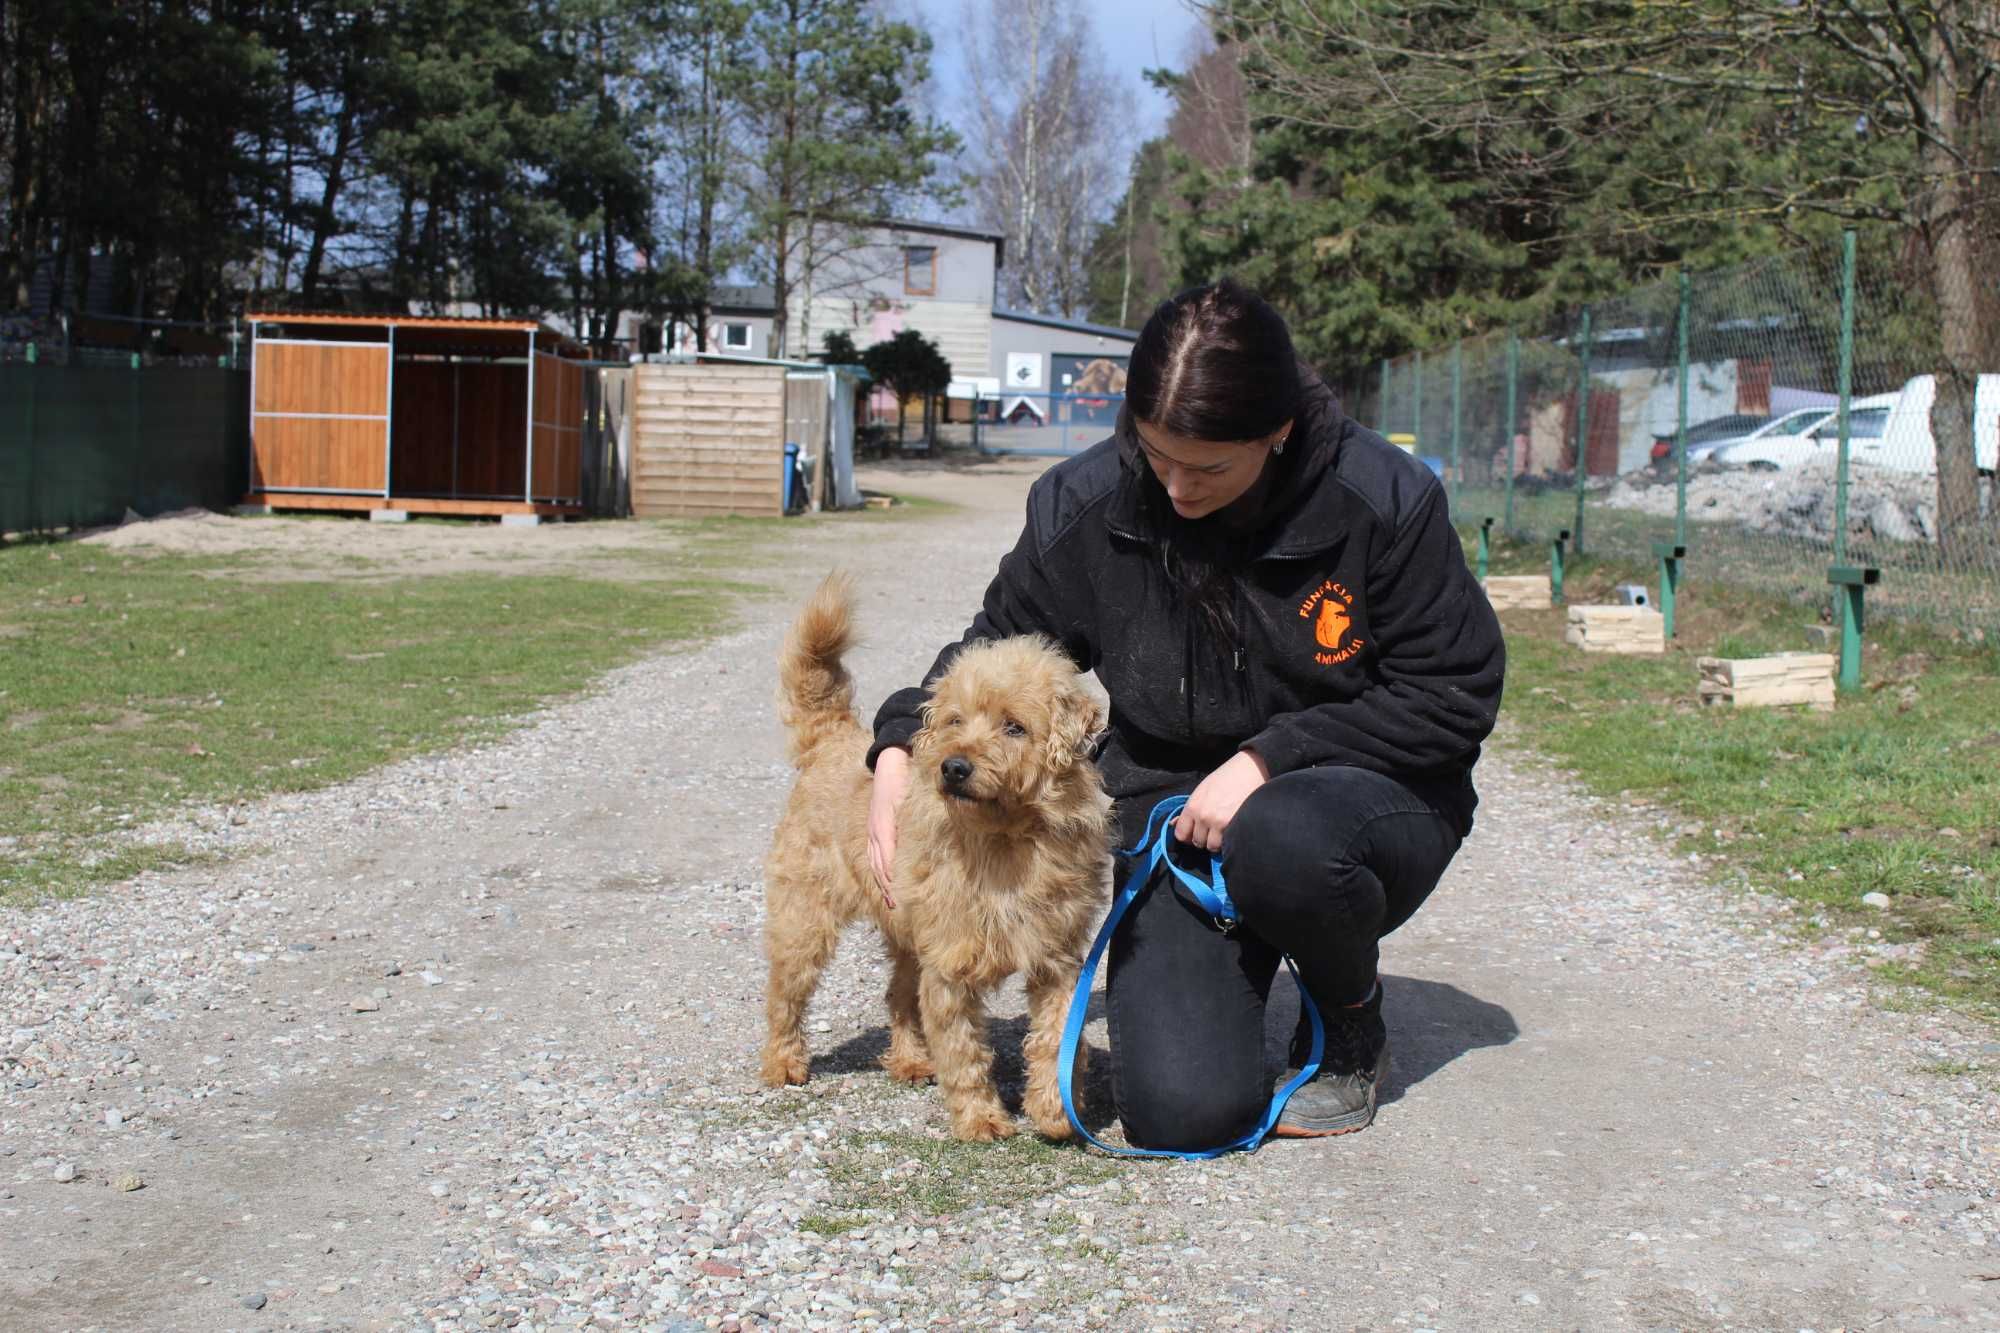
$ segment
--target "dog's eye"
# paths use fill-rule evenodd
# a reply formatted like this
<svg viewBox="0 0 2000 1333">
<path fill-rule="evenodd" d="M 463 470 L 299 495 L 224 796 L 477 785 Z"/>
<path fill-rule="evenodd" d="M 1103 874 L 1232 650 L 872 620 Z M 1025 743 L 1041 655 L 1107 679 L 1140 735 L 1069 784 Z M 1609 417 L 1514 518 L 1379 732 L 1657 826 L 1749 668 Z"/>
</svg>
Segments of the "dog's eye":
<svg viewBox="0 0 2000 1333">
<path fill-rule="evenodd" d="M 1003 729 L 1006 735 L 1013 737 L 1023 737 L 1027 735 L 1027 729 L 1020 723 L 1012 719 L 1006 719 Z"/>
<path fill-rule="evenodd" d="M 945 718 L 940 722 L 940 726 L 945 729 L 957 728 L 961 723 L 962 719 L 956 716 L 950 716 Z"/>
</svg>

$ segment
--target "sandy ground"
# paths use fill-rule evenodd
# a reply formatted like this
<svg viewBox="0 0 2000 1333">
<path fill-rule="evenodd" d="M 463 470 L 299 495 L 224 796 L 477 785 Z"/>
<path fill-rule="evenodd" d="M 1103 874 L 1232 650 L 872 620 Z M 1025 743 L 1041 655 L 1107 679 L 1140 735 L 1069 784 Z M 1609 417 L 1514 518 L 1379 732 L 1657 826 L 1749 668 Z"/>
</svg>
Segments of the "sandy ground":
<svg viewBox="0 0 2000 1333">
<path fill-rule="evenodd" d="M 1909 1329 L 1998 1327 L 2000 1122 L 1993 1033 L 1949 1016 L 1886 1007 L 1871 972 L 1890 952 L 1863 932 L 1798 939 L 1786 904 L 1726 890 L 1655 841 L 1656 819 L 1591 801 L 1560 775 L 1505 745 L 1481 763 L 1481 823 L 1426 909 L 1385 945 L 1386 1014 L 1396 1059 L 1379 1121 L 1367 1133 L 1202 1164 L 1108 1164 L 1068 1151 L 1028 1184 L 1002 1148 L 953 1161 L 967 1198 L 898 1190 L 927 1171 L 909 1144 L 937 1142 L 945 1121 L 934 1090 L 894 1086 L 872 1064 L 884 1045 L 879 952 L 851 938 L 813 1008 L 813 1082 L 781 1093 L 759 1088 L 761 854 L 789 780 L 771 708 L 771 662 L 796 597 L 749 602 L 733 633 L 627 667 L 497 744 L 403 763 L 332 790 L 180 815 L 158 832 L 235 855 L 218 866 L 141 877 L 86 899 L 0 913 L 0 1324 L 7 1329 L 814 1327 Z M 785 547 L 799 586 L 834 562 L 860 576 L 865 640 L 851 659 L 864 709 L 913 678 L 963 622 L 1018 526 L 1031 465 L 870 469 L 864 485 L 957 500 L 962 508 L 871 525 L 802 522 Z M 354 527 L 324 539 L 413 552 L 414 543 L 556 545 L 596 533 Z M 1022 1005 L 1011 992 L 994 1007 L 1002 1075 L 1017 1087 Z"/>
</svg>

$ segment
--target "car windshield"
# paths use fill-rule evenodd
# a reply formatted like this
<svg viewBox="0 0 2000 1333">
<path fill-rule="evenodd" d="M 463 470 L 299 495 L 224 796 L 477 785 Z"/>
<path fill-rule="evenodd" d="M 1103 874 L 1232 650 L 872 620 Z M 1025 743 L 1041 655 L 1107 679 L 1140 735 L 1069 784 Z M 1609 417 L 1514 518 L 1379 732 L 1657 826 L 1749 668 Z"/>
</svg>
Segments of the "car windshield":
<svg viewBox="0 0 2000 1333">
<path fill-rule="evenodd" d="M 1826 408 L 1811 408 L 1790 412 L 1757 431 L 1758 435 L 1781 435 L 1800 434 L 1810 430 L 1829 414 Z"/>
<path fill-rule="evenodd" d="M 1849 439 L 1875 439 L 1884 436 L 1889 408 L 1851 409 L 1849 413 Z M 1814 438 L 1830 442 L 1837 441 L 1839 420 L 1837 412 L 1812 433 Z"/>
<path fill-rule="evenodd" d="M 1687 443 L 1694 444 L 1739 436 L 1754 430 L 1772 419 L 1768 415 L 1736 414 L 1713 419 L 1689 428 L 1687 435 Z"/>
</svg>

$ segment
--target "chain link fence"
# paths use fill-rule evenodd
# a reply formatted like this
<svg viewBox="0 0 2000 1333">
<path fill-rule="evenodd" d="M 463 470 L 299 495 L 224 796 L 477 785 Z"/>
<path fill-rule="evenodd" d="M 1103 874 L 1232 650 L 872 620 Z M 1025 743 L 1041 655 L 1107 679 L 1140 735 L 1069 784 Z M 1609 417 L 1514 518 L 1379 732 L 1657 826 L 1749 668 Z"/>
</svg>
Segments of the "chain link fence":
<svg viewBox="0 0 2000 1333">
<path fill-rule="evenodd" d="M 1681 548 L 1677 577 L 1738 585 L 1810 604 L 1828 604 L 1845 570 L 1879 569 L 1868 608 L 2000 644 L 2000 506 L 1993 477 L 2000 444 L 2000 275 L 1971 268 L 1955 276 L 1885 239 L 1857 253 L 1849 248 L 1789 254 L 1652 284 L 1567 313 L 1549 327 L 1504 331 L 1393 359 L 1356 378 L 1355 416 L 1423 458 L 1447 481 L 1457 521 L 1474 527 L 1488 516 L 1511 537 L 1571 553 L 1654 564 Z"/>
</svg>

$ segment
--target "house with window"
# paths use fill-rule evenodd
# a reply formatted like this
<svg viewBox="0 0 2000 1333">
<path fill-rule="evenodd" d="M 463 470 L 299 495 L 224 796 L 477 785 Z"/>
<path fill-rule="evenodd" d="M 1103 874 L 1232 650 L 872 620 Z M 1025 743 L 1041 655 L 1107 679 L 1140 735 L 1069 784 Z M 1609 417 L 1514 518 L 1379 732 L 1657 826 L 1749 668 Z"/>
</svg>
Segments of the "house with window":
<svg viewBox="0 0 2000 1333">
<path fill-rule="evenodd" d="M 767 286 L 725 286 L 717 286 L 711 294 L 707 332 L 706 351 L 762 358 L 769 356 L 772 344 L 775 307 L 771 288 Z M 676 324 L 673 351 L 690 352 L 697 350 L 694 330 L 687 324 Z"/>
<path fill-rule="evenodd" d="M 860 348 L 888 339 L 904 329 L 914 329 L 936 343 L 957 374 L 985 375 L 991 359 L 993 307 L 997 273 L 1004 260 L 1004 239 L 997 233 L 970 227 L 927 222 L 884 220 L 857 237 L 829 239 L 809 283 L 796 278 L 788 302 L 791 357 L 810 357 L 819 351 L 828 332 L 845 331 Z"/>
</svg>

